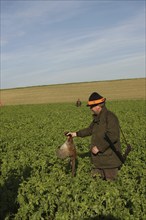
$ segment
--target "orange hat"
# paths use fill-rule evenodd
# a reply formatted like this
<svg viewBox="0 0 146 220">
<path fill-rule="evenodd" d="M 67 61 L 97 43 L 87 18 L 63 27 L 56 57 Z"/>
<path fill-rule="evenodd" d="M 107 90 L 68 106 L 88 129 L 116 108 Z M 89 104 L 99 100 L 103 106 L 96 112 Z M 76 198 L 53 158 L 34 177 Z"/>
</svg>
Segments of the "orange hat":
<svg viewBox="0 0 146 220">
<path fill-rule="evenodd" d="M 95 92 L 94 92 L 90 95 L 89 100 L 87 106 L 96 106 L 97 105 L 105 102 L 106 98 L 104 98 L 99 94 Z"/>
</svg>

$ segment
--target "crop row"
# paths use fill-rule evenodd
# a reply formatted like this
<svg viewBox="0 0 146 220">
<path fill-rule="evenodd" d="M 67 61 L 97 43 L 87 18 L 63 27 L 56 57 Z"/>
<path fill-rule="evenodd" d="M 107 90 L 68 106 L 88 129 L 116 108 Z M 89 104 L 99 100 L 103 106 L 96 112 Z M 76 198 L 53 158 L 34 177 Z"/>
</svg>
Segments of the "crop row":
<svg viewBox="0 0 146 220">
<path fill-rule="evenodd" d="M 0 219 L 14 219 L 18 220 L 22 219 L 41 220 L 74 220 L 101 219 L 142 220 L 146 219 L 145 184 L 146 180 L 145 167 L 145 160 L 146 156 L 145 145 L 145 108 L 144 101 L 115 101 L 107 103 L 107 107 L 111 110 L 115 112 L 119 119 L 123 131 L 128 141 L 132 146 L 132 151 L 119 172 L 117 180 L 113 182 L 103 181 L 98 177 L 92 178 L 90 172 L 91 167 L 89 147 L 90 141 L 90 137 L 82 138 L 74 138 L 78 154 L 78 159 L 76 167 L 76 176 L 72 178 L 68 159 L 62 160 L 57 158 L 56 153 L 57 148 L 65 142 L 64 131 L 75 131 L 81 128 L 88 126 L 92 119 L 90 111 L 83 102 L 82 107 L 78 108 L 72 103 L 35 105 L 9 106 L 3 106 L 0 110 L 1 123 L 0 150 Z M 122 149 L 124 150 L 126 146 L 123 137 L 121 136 Z"/>
</svg>

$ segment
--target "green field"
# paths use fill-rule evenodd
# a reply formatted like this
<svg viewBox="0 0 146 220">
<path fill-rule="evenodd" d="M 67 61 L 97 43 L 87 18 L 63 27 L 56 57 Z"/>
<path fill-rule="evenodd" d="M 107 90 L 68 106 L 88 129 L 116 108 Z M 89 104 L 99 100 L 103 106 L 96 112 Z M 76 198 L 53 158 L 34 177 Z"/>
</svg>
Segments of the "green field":
<svg viewBox="0 0 146 220">
<path fill-rule="evenodd" d="M 89 150 L 90 138 L 74 138 L 78 154 L 78 161 L 76 169 L 76 176 L 72 179 L 70 167 L 68 165 L 68 159 L 63 160 L 56 158 L 56 151 L 58 147 L 63 144 L 66 139 L 64 135 L 64 131 L 75 131 L 81 128 L 88 126 L 92 118 L 91 117 L 90 109 L 84 105 L 78 109 L 74 104 L 74 102 L 57 104 L 57 103 L 25 105 L 5 106 L 1 107 L 0 116 L 1 117 L 0 156 L 0 219 L 31 220 L 91 220 L 95 219 L 132 220 L 146 220 L 146 173 L 145 128 L 145 100 L 121 100 L 117 101 L 107 101 L 107 107 L 114 112 L 118 117 L 122 128 L 128 141 L 132 146 L 132 150 L 125 163 L 119 172 L 116 182 L 103 181 L 97 177 L 95 179 L 91 177 L 90 172 L 91 167 Z M 126 147 L 122 136 L 121 135 L 122 150 Z"/>
<path fill-rule="evenodd" d="M 30 104 L 53 103 L 58 103 L 75 102 L 79 97 L 82 101 L 86 102 L 90 94 L 95 91 L 99 93 L 103 96 L 107 98 L 107 100 L 137 100 L 146 98 L 146 78 L 141 78 L 137 79 L 118 80 L 90 82 L 78 83 L 62 84 L 43 86 L 38 86 L 23 88 L 12 89 L 0 90 L 0 101 L 2 105 L 9 105 Z"/>
</svg>

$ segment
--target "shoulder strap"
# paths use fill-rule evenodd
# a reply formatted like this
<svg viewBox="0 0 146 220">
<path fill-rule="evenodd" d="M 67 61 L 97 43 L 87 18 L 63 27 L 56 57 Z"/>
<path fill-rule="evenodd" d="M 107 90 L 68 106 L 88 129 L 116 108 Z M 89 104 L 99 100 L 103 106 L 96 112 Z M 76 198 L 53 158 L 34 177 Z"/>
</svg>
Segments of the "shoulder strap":
<svg viewBox="0 0 146 220">
<path fill-rule="evenodd" d="M 120 130 L 123 136 L 125 143 L 127 147 L 125 150 L 123 157 L 125 161 L 126 159 L 126 158 L 132 149 L 131 145 L 129 144 L 128 143 L 123 132 L 121 127 L 120 126 Z"/>
<path fill-rule="evenodd" d="M 122 130 L 121 126 L 119 126 L 120 128 L 120 130 L 124 139 L 126 145 L 128 145 L 128 143 Z"/>
<path fill-rule="evenodd" d="M 125 160 L 122 154 L 118 151 L 117 150 L 114 145 L 106 133 L 105 136 L 105 137 L 109 144 L 111 148 L 115 153 L 122 163 L 126 162 L 125 161 Z M 107 110 L 106 123 L 106 128 L 108 125 L 108 112 Z"/>
<path fill-rule="evenodd" d="M 118 151 L 117 150 L 114 145 L 110 139 L 107 134 L 105 134 L 105 138 L 108 142 L 111 148 L 120 160 L 123 164 L 125 161 L 123 155 Z"/>
<path fill-rule="evenodd" d="M 128 155 L 132 149 L 131 145 L 129 144 L 128 143 L 120 126 L 119 127 L 121 132 L 123 136 L 125 142 L 127 146 L 127 149 L 126 147 L 125 151 L 123 155 L 118 151 L 116 149 L 114 145 L 110 139 L 106 133 L 105 136 L 110 145 L 110 146 L 112 149 L 116 154 L 121 161 L 123 163 L 124 163 Z M 106 122 L 106 127 L 108 124 L 108 111 L 107 113 Z"/>
</svg>

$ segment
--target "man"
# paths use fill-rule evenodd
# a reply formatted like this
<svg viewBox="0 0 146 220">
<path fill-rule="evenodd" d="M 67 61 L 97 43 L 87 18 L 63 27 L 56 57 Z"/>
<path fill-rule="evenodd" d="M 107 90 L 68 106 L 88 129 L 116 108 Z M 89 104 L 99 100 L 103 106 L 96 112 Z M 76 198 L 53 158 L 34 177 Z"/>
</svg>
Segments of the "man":
<svg viewBox="0 0 146 220">
<path fill-rule="evenodd" d="M 79 98 L 78 99 L 76 102 L 76 106 L 78 107 L 81 107 L 81 103 L 82 104 Z"/>
<path fill-rule="evenodd" d="M 107 180 L 114 180 L 116 177 L 118 172 L 118 168 L 121 166 L 122 162 L 120 157 L 119 154 L 121 154 L 120 137 L 120 132 L 119 123 L 118 119 L 115 114 L 108 110 L 105 105 L 106 98 L 104 98 L 99 94 L 95 92 L 94 92 L 90 95 L 89 100 L 87 106 L 89 106 L 93 114 L 93 120 L 89 126 L 89 127 L 80 130 L 76 132 L 70 132 L 68 133 L 72 135 L 72 137 L 82 137 L 91 136 L 91 160 L 93 164 L 93 168 L 91 172 L 94 177 L 98 173 L 101 177 L 102 179 Z"/>
</svg>

